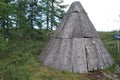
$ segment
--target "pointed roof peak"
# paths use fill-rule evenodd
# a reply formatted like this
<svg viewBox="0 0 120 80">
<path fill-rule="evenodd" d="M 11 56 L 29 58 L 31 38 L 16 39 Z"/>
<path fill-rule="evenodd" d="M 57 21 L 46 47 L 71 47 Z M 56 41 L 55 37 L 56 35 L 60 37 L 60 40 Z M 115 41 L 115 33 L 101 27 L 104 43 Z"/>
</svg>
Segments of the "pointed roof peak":
<svg viewBox="0 0 120 80">
<path fill-rule="evenodd" d="M 80 4 L 81 5 L 80 1 L 75 1 L 70 5 L 76 4 Z"/>
<path fill-rule="evenodd" d="M 86 12 L 83 7 L 79 1 L 76 1 L 72 3 L 68 11 L 68 13 L 78 12 L 79 13 L 85 13 L 86 15 Z"/>
</svg>

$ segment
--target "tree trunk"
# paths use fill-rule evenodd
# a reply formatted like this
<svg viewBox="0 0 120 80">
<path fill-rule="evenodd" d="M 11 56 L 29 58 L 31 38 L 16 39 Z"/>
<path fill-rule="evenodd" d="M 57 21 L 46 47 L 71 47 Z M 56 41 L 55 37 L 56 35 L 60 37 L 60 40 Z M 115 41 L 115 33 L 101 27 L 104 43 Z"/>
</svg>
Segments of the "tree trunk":
<svg viewBox="0 0 120 80">
<path fill-rule="evenodd" d="M 54 15 L 54 3 L 53 5 L 54 1 L 55 0 L 52 0 L 52 5 L 51 16 L 51 31 L 53 28 L 53 24 L 54 18 L 52 17 L 54 17 L 53 13 Z"/>
<path fill-rule="evenodd" d="M 49 30 L 49 0 L 47 2 L 47 14 L 46 12 L 47 16 L 47 30 Z"/>
</svg>

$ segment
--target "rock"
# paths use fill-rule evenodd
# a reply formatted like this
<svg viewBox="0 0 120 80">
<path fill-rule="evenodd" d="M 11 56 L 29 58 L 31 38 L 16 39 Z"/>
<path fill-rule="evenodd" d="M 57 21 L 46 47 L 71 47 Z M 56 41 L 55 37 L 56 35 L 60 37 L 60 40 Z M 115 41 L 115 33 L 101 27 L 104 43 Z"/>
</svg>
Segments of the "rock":
<svg viewBox="0 0 120 80">
<path fill-rule="evenodd" d="M 115 68 L 116 72 L 115 70 L 116 73 L 120 73 L 120 66 L 118 65 L 117 64 Z"/>
<path fill-rule="evenodd" d="M 101 76 L 100 75 L 96 75 L 97 78 L 99 79 Z"/>
<path fill-rule="evenodd" d="M 118 76 L 114 74 L 115 75 L 111 75 L 116 78 L 118 77 Z"/>
<path fill-rule="evenodd" d="M 113 74 L 115 75 L 106 74 L 108 73 L 103 73 L 104 75 L 105 76 L 111 80 L 119 80 L 117 76 L 118 75 Z"/>
</svg>

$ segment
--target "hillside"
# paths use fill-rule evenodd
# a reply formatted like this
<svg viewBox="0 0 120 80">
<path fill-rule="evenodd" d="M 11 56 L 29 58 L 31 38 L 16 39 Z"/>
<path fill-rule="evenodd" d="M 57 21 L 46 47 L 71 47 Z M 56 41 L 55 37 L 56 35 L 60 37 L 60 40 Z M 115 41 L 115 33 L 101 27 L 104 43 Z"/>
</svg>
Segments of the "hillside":
<svg viewBox="0 0 120 80">
<path fill-rule="evenodd" d="M 0 51 L 0 80 L 111 80 L 112 78 L 118 80 L 120 79 L 120 74 L 116 73 L 115 72 L 115 67 L 118 63 L 120 65 L 119 60 L 120 62 L 120 53 L 117 53 L 116 50 L 116 41 L 114 38 L 114 32 L 98 32 L 105 46 L 110 54 L 114 59 L 115 60 L 115 64 L 111 67 L 108 69 L 100 71 L 90 72 L 88 74 L 72 73 L 65 71 L 61 71 L 52 69 L 43 65 L 43 64 L 39 62 L 39 55 L 42 50 L 50 39 L 50 32 L 45 30 L 36 30 L 35 35 L 36 35 L 34 40 L 31 40 L 29 36 L 30 36 L 29 32 L 25 32 L 24 35 L 20 36 L 18 30 L 10 30 L 10 37 L 8 43 L 5 43 L 5 40 L 1 41 L 2 45 L 3 48 Z M 2 37 L 3 31 L 1 29 L 0 33 Z M 2 40 L 1 38 L 0 40 Z"/>
</svg>

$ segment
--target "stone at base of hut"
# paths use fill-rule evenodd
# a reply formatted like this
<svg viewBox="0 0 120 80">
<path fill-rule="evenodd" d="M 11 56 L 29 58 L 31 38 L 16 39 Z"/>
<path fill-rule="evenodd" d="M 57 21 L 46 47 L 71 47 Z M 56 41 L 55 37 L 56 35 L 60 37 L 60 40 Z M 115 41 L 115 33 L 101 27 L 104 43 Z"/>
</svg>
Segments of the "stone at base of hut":
<svg viewBox="0 0 120 80">
<path fill-rule="evenodd" d="M 115 73 L 120 73 L 120 66 L 118 65 L 116 65 L 115 69 Z"/>
</svg>

